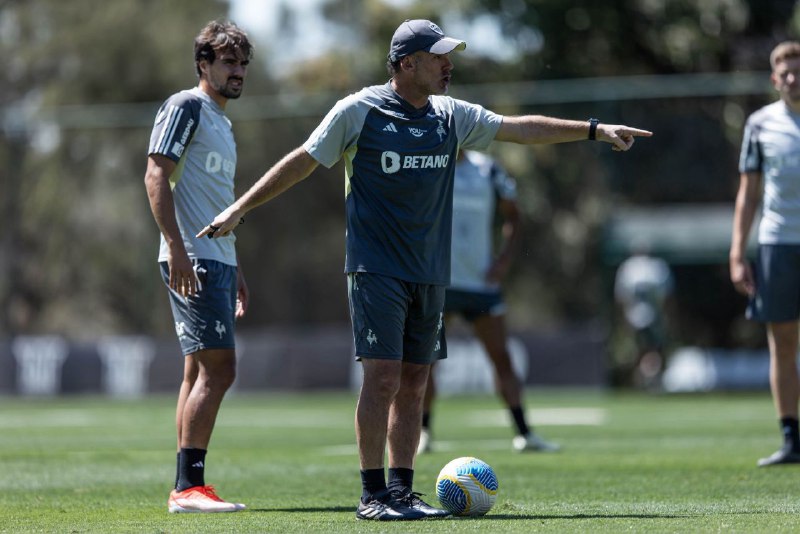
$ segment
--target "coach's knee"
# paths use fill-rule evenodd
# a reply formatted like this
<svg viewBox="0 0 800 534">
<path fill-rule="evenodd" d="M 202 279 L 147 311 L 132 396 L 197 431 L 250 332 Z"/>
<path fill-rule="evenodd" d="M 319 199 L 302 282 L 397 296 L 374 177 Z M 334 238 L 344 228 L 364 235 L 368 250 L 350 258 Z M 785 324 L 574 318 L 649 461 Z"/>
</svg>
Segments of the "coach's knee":
<svg viewBox="0 0 800 534">
<path fill-rule="evenodd" d="M 430 375 L 431 365 L 409 364 L 403 365 L 402 381 L 401 388 L 406 396 L 420 399 L 423 398 L 428 384 L 428 379 Z"/>
<path fill-rule="evenodd" d="M 383 397 L 390 400 L 394 398 L 400 388 L 401 380 L 400 366 L 398 362 L 364 360 L 364 375 L 362 391 L 367 392 L 372 396 Z"/>
</svg>

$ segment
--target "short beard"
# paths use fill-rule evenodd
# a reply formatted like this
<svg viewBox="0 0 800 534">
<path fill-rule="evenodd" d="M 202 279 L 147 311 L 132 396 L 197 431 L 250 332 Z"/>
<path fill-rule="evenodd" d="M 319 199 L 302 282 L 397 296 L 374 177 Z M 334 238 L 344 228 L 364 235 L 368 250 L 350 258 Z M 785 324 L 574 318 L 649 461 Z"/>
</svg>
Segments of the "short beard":
<svg viewBox="0 0 800 534">
<path fill-rule="evenodd" d="M 225 83 L 218 84 L 218 86 L 214 86 L 217 84 L 211 84 L 214 90 L 221 96 L 227 99 L 237 99 L 240 97 L 243 90 L 243 83 L 238 90 L 234 88 L 230 88 L 229 85 L 230 80 L 226 80 Z"/>
<path fill-rule="evenodd" d="M 228 89 L 226 84 L 226 86 L 221 87 L 218 91 L 220 95 L 228 99 L 238 99 L 241 95 L 241 89 L 237 92 Z"/>
</svg>

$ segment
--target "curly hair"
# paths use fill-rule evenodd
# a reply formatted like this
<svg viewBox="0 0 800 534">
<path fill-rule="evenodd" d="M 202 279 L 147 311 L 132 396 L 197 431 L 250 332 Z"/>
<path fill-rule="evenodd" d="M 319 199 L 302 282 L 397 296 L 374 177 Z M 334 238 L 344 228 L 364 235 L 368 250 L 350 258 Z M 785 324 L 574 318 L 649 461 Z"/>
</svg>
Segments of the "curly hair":
<svg viewBox="0 0 800 534">
<path fill-rule="evenodd" d="M 232 22 L 223 22 L 214 20 L 208 23 L 199 33 L 194 41 L 194 52 L 196 72 L 200 76 L 199 62 L 203 60 L 213 63 L 218 53 L 238 50 L 243 54 L 245 59 L 249 61 L 253 57 L 254 48 L 245 32 Z"/>
</svg>

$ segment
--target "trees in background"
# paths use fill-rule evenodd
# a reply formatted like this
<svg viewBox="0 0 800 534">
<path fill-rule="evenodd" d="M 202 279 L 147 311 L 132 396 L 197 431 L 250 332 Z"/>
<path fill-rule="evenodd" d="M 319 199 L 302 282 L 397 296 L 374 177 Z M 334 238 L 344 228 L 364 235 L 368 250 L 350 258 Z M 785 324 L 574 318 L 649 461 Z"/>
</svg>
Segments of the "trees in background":
<svg viewBox="0 0 800 534">
<path fill-rule="evenodd" d="M 0 53 L 3 57 L 4 91 L 0 98 L 2 125 L 0 157 L 4 169 L 0 194 L 4 214 L 0 253 L 0 335 L 48 331 L 80 337 L 110 332 L 134 332 L 152 329 L 156 318 L 166 317 L 154 267 L 155 227 L 147 211 L 143 182 L 147 136 L 145 125 L 153 121 L 155 109 L 151 104 L 176 90 L 196 83 L 193 61 L 193 36 L 209 19 L 226 16 L 227 4 L 210 0 L 138 1 L 129 0 L 104 3 L 88 0 L 35 0 L 0 4 Z M 112 113 L 103 106 L 118 103 L 125 105 Z"/>
<path fill-rule="evenodd" d="M 526 217 L 525 245 L 512 284 L 513 319 L 518 326 L 588 320 L 604 313 L 607 275 L 600 254 L 601 229 L 618 205 L 690 202 L 732 202 L 736 184 L 736 158 L 742 122 L 747 113 L 770 98 L 768 80 L 758 95 L 603 99 L 594 94 L 571 98 L 552 81 L 640 75 L 768 71 L 767 53 L 777 41 L 796 34 L 794 1 L 783 0 L 622 0 L 596 1 L 522 0 L 415 1 L 401 8 L 376 0 L 329 0 L 321 5 L 332 30 L 348 37 L 311 60 L 297 63 L 274 80 L 267 67 L 284 50 L 253 34 L 257 49 L 243 98 L 228 105 L 239 147 L 238 192 L 242 192 L 275 161 L 303 141 L 334 101 L 355 89 L 387 79 L 384 62 L 390 36 L 400 19 L 424 17 L 440 21 L 448 33 L 467 37 L 482 54 L 458 54 L 451 94 L 476 100 L 502 113 L 541 113 L 580 119 L 594 116 L 653 129 L 657 135 L 623 156 L 591 143 L 549 147 L 492 147 L 519 180 Z M 0 97 L 1 202 L 4 216 L 0 244 L 0 335 L 55 331 L 75 337 L 105 333 L 145 332 L 163 336 L 171 330 L 171 318 L 155 264 L 158 238 L 142 185 L 147 139 L 156 106 L 171 93 L 195 84 L 191 39 L 207 20 L 227 17 L 227 3 L 210 0 L 121 0 L 102 5 L 92 0 L 35 0 L 0 4 L 0 51 L 4 58 L 5 90 Z M 237 233 L 239 249 L 253 295 L 253 306 L 241 326 L 255 328 L 266 324 L 347 322 L 343 275 L 344 199 L 343 169 L 322 169 L 268 206 L 255 211 Z M 283 31 L 304 31 L 303 23 L 286 10 Z M 548 87 L 561 99 L 541 99 Z"/>
</svg>

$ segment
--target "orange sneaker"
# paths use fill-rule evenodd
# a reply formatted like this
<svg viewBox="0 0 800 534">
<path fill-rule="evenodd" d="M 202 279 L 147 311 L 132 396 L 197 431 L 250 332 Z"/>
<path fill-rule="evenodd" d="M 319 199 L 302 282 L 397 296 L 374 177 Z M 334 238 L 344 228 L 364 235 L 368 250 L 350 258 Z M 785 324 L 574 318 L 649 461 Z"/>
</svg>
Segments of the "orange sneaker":
<svg viewBox="0 0 800 534">
<path fill-rule="evenodd" d="M 194 486 L 182 491 L 172 490 L 168 500 L 168 511 L 171 513 L 205 513 L 234 512 L 242 510 L 247 507 L 243 504 L 226 502 L 217 496 L 213 486 L 207 485 L 205 486 Z"/>
</svg>

